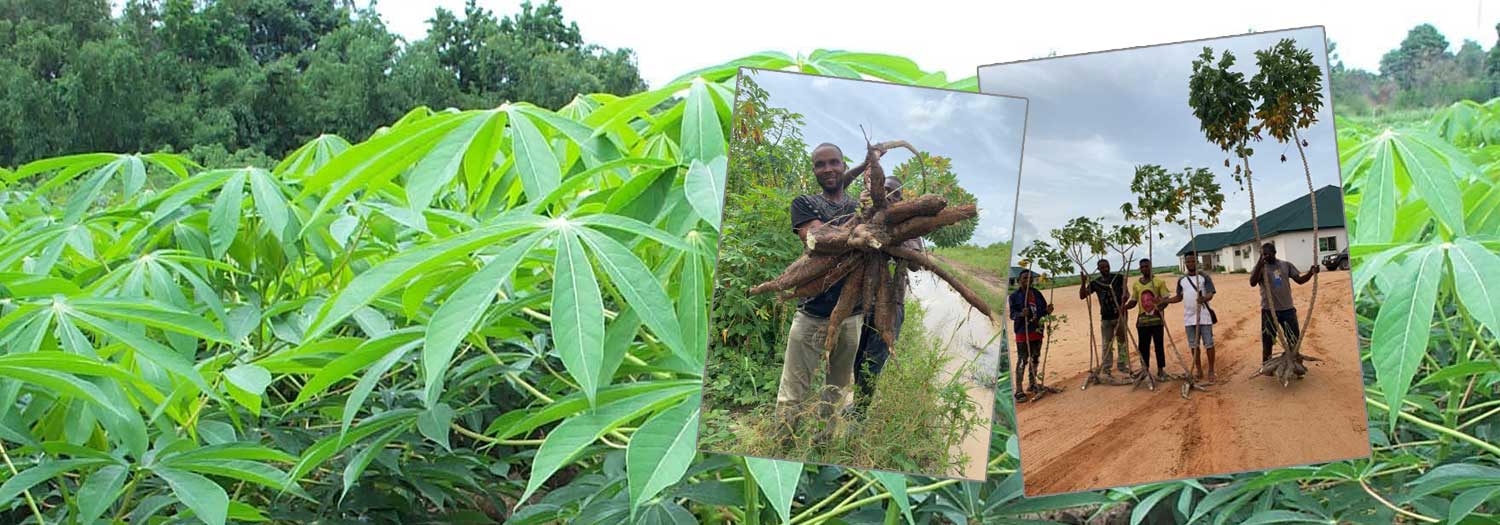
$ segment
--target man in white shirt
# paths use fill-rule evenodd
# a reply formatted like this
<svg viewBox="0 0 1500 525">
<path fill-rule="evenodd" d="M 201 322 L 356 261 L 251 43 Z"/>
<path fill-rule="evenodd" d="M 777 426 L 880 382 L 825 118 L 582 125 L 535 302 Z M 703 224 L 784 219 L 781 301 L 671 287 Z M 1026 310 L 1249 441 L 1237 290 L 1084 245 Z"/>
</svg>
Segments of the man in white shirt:
<svg viewBox="0 0 1500 525">
<path fill-rule="evenodd" d="M 1215 291 L 1213 282 L 1209 276 L 1198 272 L 1198 257 L 1194 252 L 1184 263 L 1186 274 L 1178 279 L 1174 296 L 1164 302 L 1171 303 L 1183 302 L 1184 322 L 1186 335 L 1193 357 L 1193 375 L 1200 380 L 1204 377 L 1200 354 L 1200 345 L 1207 350 L 1207 377 L 1210 382 L 1216 380 L 1215 365 L 1215 354 L 1212 329 L 1217 316 L 1209 306 L 1209 301 L 1213 298 Z"/>
</svg>

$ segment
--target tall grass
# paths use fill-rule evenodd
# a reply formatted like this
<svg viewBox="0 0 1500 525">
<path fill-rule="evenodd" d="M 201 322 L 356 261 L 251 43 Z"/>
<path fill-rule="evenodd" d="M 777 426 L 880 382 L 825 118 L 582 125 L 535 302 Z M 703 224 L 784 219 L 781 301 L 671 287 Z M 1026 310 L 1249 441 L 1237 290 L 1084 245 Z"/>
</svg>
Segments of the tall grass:
<svg viewBox="0 0 1500 525">
<path fill-rule="evenodd" d="M 942 336 L 929 332 L 924 325 L 924 311 L 915 300 L 906 304 L 906 318 L 890 359 L 876 380 L 874 393 L 863 417 L 840 411 L 828 419 L 821 419 L 811 406 L 800 415 L 801 425 L 788 441 L 779 441 L 774 400 L 738 414 L 715 413 L 706 422 L 709 429 L 700 439 L 701 448 L 770 458 L 908 472 L 955 473 L 972 459 L 952 452 L 972 433 L 984 431 L 989 414 L 979 414 L 977 404 L 969 397 L 966 378 L 971 377 L 972 363 L 963 364 L 958 373 L 946 378 L 945 368 L 953 359 Z M 820 373 L 813 383 L 818 386 L 824 379 Z"/>
</svg>

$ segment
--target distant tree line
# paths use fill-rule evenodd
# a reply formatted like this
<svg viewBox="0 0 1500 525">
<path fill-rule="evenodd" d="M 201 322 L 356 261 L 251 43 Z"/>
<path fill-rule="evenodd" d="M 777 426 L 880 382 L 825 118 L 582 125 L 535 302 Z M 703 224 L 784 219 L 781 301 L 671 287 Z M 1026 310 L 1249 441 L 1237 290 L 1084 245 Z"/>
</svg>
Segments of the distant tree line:
<svg viewBox="0 0 1500 525">
<path fill-rule="evenodd" d="M 127 0 L 116 17 L 108 0 L 0 0 L 0 165 L 16 165 L 43 157 L 90 151 L 190 151 L 201 163 L 232 164 L 277 157 L 324 132 L 359 141 L 416 106 L 476 108 L 523 100 L 554 109 L 568 103 L 577 92 L 628 94 L 645 89 L 631 49 L 608 49 L 585 42 L 576 24 L 567 22 L 555 0 L 536 6 L 525 2 L 518 13 L 500 17 L 469 0 L 462 15 L 439 8 L 427 22 L 427 37 L 410 43 L 390 31 L 371 8 L 356 9 L 349 0 Z"/>
<path fill-rule="evenodd" d="M 1466 40 L 1454 51 L 1450 50 L 1450 42 L 1431 24 L 1421 24 L 1410 30 L 1398 48 L 1388 51 L 1381 59 L 1378 73 L 1347 67 L 1338 59 L 1335 42 L 1330 41 L 1329 48 L 1334 103 L 1341 114 L 1367 114 L 1379 111 L 1414 109 L 1446 105 L 1459 100 L 1468 99 L 1482 102 L 1500 95 L 1500 45 L 1492 46 L 1487 53 L 1478 41 Z M 1496 32 L 1500 36 L 1500 24 L 1496 24 Z"/>
</svg>

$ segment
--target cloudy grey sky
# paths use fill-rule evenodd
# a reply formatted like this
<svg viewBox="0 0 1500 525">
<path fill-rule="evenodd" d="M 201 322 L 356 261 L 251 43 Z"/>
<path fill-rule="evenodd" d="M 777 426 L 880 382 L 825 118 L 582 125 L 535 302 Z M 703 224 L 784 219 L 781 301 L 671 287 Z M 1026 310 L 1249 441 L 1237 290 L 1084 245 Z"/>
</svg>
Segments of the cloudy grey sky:
<svg viewBox="0 0 1500 525">
<path fill-rule="evenodd" d="M 1314 28 L 980 67 L 980 90 L 1029 97 L 1030 103 L 1023 176 L 1020 185 L 1015 246 L 1023 247 L 1076 216 L 1105 217 L 1107 224 L 1124 222 L 1119 205 L 1136 200 L 1129 187 L 1136 165 L 1157 164 L 1172 172 L 1187 167 L 1212 168 L 1226 198 L 1218 231 L 1229 231 L 1250 218 L 1248 192 L 1241 190 L 1224 164 L 1227 155 L 1203 137 L 1199 122 L 1187 103 L 1191 63 L 1206 45 L 1213 48 L 1216 57 L 1226 49 L 1237 57 L 1235 69 L 1251 76 L 1256 72 L 1254 51 L 1269 47 L 1282 38 L 1293 38 L 1299 47 L 1311 50 L 1316 63 L 1324 66 L 1323 95 L 1325 102 L 1313 127 L 1300 133 L 1311 144 L 1306 150 L 1315 188 L 1341 183 L 1329 96 L 1323 30 Z M 1256 151 L 1249 161 L 1254 174 L 1257 211 L 1262 213 L 1308 193 L 1305 176 L 1295 147 L 1267 137 L 1252 148 Z M 1187 229 L 1167 225 L 1162 228 L 1166 238 L 1155 240 L 1155 258 L 1165 261 L 1188 241 Z M 1147 256 L 1144 245 L 1135 257 Z"/>
<path fill-rule="evenodd" d="M 804 116 L 803 138 L 810 146 L 828 141 L 837 145 L 856 163 L 863 158 L 865 142 L 860 126 L 870 132 L 872 141 L 905 140 L 920 150 L 952 159 L 952 168 L 961 186 L 978 198 L 979 224 L 970 242 L 981 245 L 1010 240 L 1026 112 L 1025 99 L 761 70 L 744 70 L 768 93 L 770 106 L 786 108 Z M 898 149 L 887 152 L 880 162 L 889 172 L 913 156 L 908 150 Z"/>
</svg>

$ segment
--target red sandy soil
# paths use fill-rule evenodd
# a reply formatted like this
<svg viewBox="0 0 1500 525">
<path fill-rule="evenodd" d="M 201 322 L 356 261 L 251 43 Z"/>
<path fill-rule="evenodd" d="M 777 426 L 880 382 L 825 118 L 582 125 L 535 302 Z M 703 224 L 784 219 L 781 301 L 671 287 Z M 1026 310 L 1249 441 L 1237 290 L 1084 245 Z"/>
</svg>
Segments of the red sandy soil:
<svg viewBox="0 0 1500 525">
<path fill-rule="evenodd" d="M 1092 320 L 1073 286 L 1043 292 L 1055 295 L 1056 313 L 1066 315 L 1069 321 L 1052 337 L 1044 382 L 1064 391 L 1016 407 L 1025 495 L 1030 496 L 1090 490 L 1134 484 L 1367 457 L 1370 449 L 1349 272 L 1322 272 L 1312 330 L 1304 329 L 1303 353 L 1323 360 L 1307 363 L 1309 374 L 1284 388 L 1272 377 L 1253 376 L 1260 363 L 1259 289 L 1249 287 L 1247 274 L 1214 274 L 1217 293 L 1212 304 L 1220 319 L 1214 329 L 1219 382 L 1207 392 L 1193 391 L 1187 400 L 1180 398 L 1181 380 L 1160 384 L 1156 391 L 1128 386 L 1094 385 L 1081 392 L 1089 362 L 1089 321 L 1098 337 L 1097 303 Z M 1184 364 L 1191 365 L 1179 303 L 1168 306 L 1166 353 L 1169 373 L 1185 372 L 1173 354 L 1173 339 Z M 1312 283 L 1293 287 L 1300 322 L 1305 315 Z M 1139 355 L 1131 348 L 1131 367 L 1139 368 Z M 1169 290 L 1175 288 L 1176 276 L 1166 275 Z M 1134 340 L 1133 313 L 1129 330 Z"/>
</svg>

